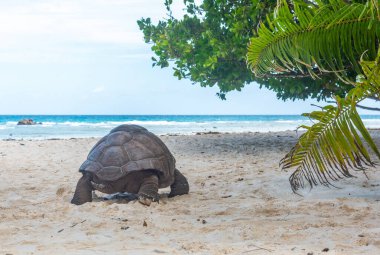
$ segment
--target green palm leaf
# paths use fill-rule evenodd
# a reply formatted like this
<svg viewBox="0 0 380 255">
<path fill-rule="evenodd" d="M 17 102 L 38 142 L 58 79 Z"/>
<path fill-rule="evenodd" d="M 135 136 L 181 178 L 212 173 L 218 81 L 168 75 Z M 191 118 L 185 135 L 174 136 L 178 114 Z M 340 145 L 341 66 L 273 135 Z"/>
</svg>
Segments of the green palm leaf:
<svg viewBox="0 0 380 255">
<path fill-rule="evenodd" d="M 308 73 L 313 77 L 317 78 L 320 72 L 334 72 L 345 81 L 345 70 L 352 69 L 359 73 L 361 72 L 358 60 L 363 52 L 367 51 L 368 59 L 374 59 L 376 55 L 378 42 L 380 35 L 380 20 L 378 12 L 378 1 L 374 0 L 369 1 L 365 4 L 356 3 L 340 0 L 317 1 L 307 4 L 303 1 L 292 1 L 292 9 L 288 6 L 287 1 L 282 0 L 274 18 L 267 27 L 262 25 L 258 31 L 258 37 L 252 39 L 248 47 L 247 60 L 248 65 L 257 76 L 264 76 L 269 74 L 288 73 L 292 74 L 301 73 Z"/>
<path fill-rule="evenodd" d="M 280 163 L 283 169 L 292 168 L 296 168 L 295 172 L 290 176 L 290 181 L 293 191 L 305 186 L 307 183 L 311 186 L 319 184 L 330 185 L 332 181 L 338 180 L 343 177 L 352 177 L 350 169 L 364 170 L 368 166 L 373 166 L 373 162 L 364 144 L 365 141 L 380 159 L 380 153 L 377 148 L 370 135 L 363 124 L 356 110 L 356 104 L 362 100 L 370 96 L 374 96 L 378 97 L 380 93 L 380 50 L 376 61 L 361 61 L 361 65 L 366 78 L 352 89 L 345 98 L 336 98 L 337 102 L 337 106 L 328 105 L 320 111 L 315 111 L 304 115 L 318 122 L 311 126 L 302 126 L 307 130 L 299 139 L 297 143 L 286 156 L 282 159 Z"/>
</svg>

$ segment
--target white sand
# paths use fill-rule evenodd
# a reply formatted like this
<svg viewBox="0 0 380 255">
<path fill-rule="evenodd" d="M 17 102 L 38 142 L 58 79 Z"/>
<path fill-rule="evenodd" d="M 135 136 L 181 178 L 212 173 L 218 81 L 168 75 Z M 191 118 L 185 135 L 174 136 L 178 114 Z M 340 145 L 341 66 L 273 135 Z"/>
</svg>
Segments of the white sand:
<svg viewBox="0 0 380 255">
<path fill-rule="evenodd" d="M 79 176 L 78 168 L 98 139 L 47 140 L 41 141 L 0 141 L 0 254 L 297 254 L 380 254 L 380 168 L 368 171 L 368 180 L 359 172 L 358 177 L 336 183 L 341 189 L 318 187 L 310 191 L 304 190 L 304 197 L 292 194 L 288 181 L 290 173 L 279 171 L 278 162 L 296 141 L 296 134 L 292 132 L 273 133 L 213 134 L 188 136 L 161 136 L 177 160 L 177 166 L 189 180 L 191 190 L 189 195 L 167 199 L 168 189 L 161 190 L 161 201 L 146 207 L 137 202 L 97 201 L 80 206 L 69 204 Z M 322 252 L 326 247 L 330 250 Z"/>
</svg>

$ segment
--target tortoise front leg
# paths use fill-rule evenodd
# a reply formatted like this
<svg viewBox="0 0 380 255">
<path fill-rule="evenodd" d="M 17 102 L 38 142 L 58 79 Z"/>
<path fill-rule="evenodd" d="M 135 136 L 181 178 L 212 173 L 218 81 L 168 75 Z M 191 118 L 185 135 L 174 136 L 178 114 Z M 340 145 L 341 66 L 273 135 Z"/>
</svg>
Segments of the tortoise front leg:
<svg viewBox="0 0 380 255">
<path fill-rule="evenodd" d="M 139 202 L 143 204 L 149 206 L 153 200 L 153 202 L 159 201 L 158 188 L 158 176 L 154 173 L 151 174 L 143 178 L 140 188 L 138 192 L 138 198 Z"/>
<path fill-rule="evenodd" d="M 85 203 L 88 202 L 92 202 L 92 191 L 93 189 L 91 183 L 91 175 L 87 173 L 85 173 L 79 180 L 77 184 L 75 192 L 73 197 L 71 201 L 72 204 L 80 205 Z"/>
</svg>

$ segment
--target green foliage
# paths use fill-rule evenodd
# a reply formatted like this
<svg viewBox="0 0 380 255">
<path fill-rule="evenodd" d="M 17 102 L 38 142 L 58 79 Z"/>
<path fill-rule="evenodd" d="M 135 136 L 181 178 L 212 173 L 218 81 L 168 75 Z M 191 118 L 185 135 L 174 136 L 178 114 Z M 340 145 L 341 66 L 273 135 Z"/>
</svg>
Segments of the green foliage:
<svg viewBox="0 0 380 255">
<path fill-rule="evenodd" d="M 380 159 L 380 153 L 377 148 L 370 135 L 364 126 L 356 110 L 356 104 L 369 96 L 373 97 L 380 98 L 380 50 L 376 61 L 362 61 L 361 66 L 367 78 L 356 84 L 355 88 L 351 90 L 345 98 L 341 98 L 337 97 L 337 106 L 328 105 L 320 111 L 315 111 L 304 115 L 318 122 L 311 126 L 301 126 L 307 130 L 300 138 L 298 142 L 282 160 L 280 163 L 283 169 L 296 167 L 295 171 L 289 179 L 294 192 L 301 187 L 304 187 L 305 182 L 312 186 L 318 184 L 329 185 L 331 180 L 337 180 L 342 177 L 348 177 L 352 176 L 349 169 L 354 169 L 363 170 L 368 166 L 373 166 L 373 163 L 367 150 L 363 143 L 364 140 Z"/>
<path fill-rule="evenodd" d="M 353 74 L 361 72 L 358 63 L 360 57 L 365 51 L 368 59 L 374 59 L 379 42 L 380 32 L 380 20 L 375 18 L 377 9 L 370 2 L 364 3 L 353 3 L 348 1 L 336 0 L 308 2 L 295 0 L 290 7 L 286 0 L 281 0 L 275 18 L 269 21 L 268 25 L 259 26 L 258 37 L 252 39 L 250 43 L 247 56 L 249 66 L 258 77 L 270 73 L 275 74 L 286 73 L 294 75 L 299 73 L 307 74 L 317 79 L 326 72 L 333 72 L 340 78 L 347 83 L 355 77 Z"/>
<path fill-rule="evenodd" d="M 265 87 L 276 92 L 278 97 L 282 99 L 303 99 L 310 98 L 324 99 L 336 94 L 343 96 L 352 86 L 339 81 L 335 75 L 327 73 L 317 80 L 305 75 L 278 76 L 269 75 L 261 78 L 255 77 L 247 67 L 246 63 L 247 45 L 251 37 L 256 35 L 256 31 L 260 22 L 266 24 L 276 5 L 276 0 L 204 0 L 198 5 L 192 0 L 184 0 L 186 14 L 179 18 L 173 17 L 171 9 L 172 1 L 166 0 L 165 5 L 168 12 L 168 19 L 160 20 L 157 24 L 153 24 L 150 18 L 143 18 L 138 21 L 139 28 L 143 32 L 146 43 L 152 44 L 151 48 L 155 55 L 152 59 L 154 66 L 164 68 L 172 66 L 174 75 L 179 79 L 190 79 L 193 83 L 197 83 L 204 87 L 218 86 L 220 90 L 219 96 L 224 99 L 227 92 L 235 90 L 239 91 L 246 85 L 255 81 L 260 84 L 260 87 Z"/>
<path fill-rule="evenodd" d="M 275 75 L 292 75 L 305 74 L 317 79 L 326 73 L 334 74 L 342 80 L 355 85 L 344 98 L 336 96 L 337 106 L 328 105 L 320 111 L 315 111 L 304 115 L 315 121 L 313 126 L 301 126 L 307 130 L 292 149 L 280 162 L 283 169 L 297 168 L 289 179 L 294 192 L 307 183 L 311 186 L 318 184 L 329 185 L 330 181 L 352 176 L 350 169 L 363 170 L 368 166 L 374 166 L 364 143 L 368 145 L 380 159 L 380 153 L 357 113 L 356 106 L 359 102 L 368 97 L 380 99 L 380 52 L 379 48 L 380 30 L 380 24 L 379 1 L 373 0 L 352 2 L 340 0 L 318 0 L 310 2 L 295 0 L 289 3 L 284 0 L 279 0 L 279 6 L 272 19 L 269 19 L 267 25 L 259 26 L 258 37 L 252 38 L 248 51 L 247 57 L 249 66 L 258 76 Z M 367 77 L 355 84 L 351 78 L 362 73 Z M 364 60 L 377 58 L 375 61 Z"/>
</svg>

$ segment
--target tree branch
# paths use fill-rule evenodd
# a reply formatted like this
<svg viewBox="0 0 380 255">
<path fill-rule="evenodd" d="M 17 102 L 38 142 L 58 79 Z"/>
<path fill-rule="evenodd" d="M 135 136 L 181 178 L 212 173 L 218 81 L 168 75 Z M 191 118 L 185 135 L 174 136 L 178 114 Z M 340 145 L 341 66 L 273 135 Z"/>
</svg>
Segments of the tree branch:
<svg viewBox="0 0 380 255">
<path fill-rule="evenodd" d="M 356 103 L 356 107 L 363 109 L 374 111 L 380 111 L 380 108 L 372 107 L 364 106 L 357 104 Z M 336 104 L 336 102 L 334 101 L 325 101 L 328 103 L 332 103 Z M 379 99 L 376 100 L 379 101 Z"/>
<path fill-rule="evenodd" d="M 368 99 L 371 99 L 376 101 L 380 101 L 380 99 L 377 97 L 373 96 L 369 96 Z"/>
<path fill-rule="evenodd" d="M 374 111 L 380 111 L 380 108 L 370 107 L 359 105 L 358 104 L 356 105 L 358 108 Z"/>
</svg>

